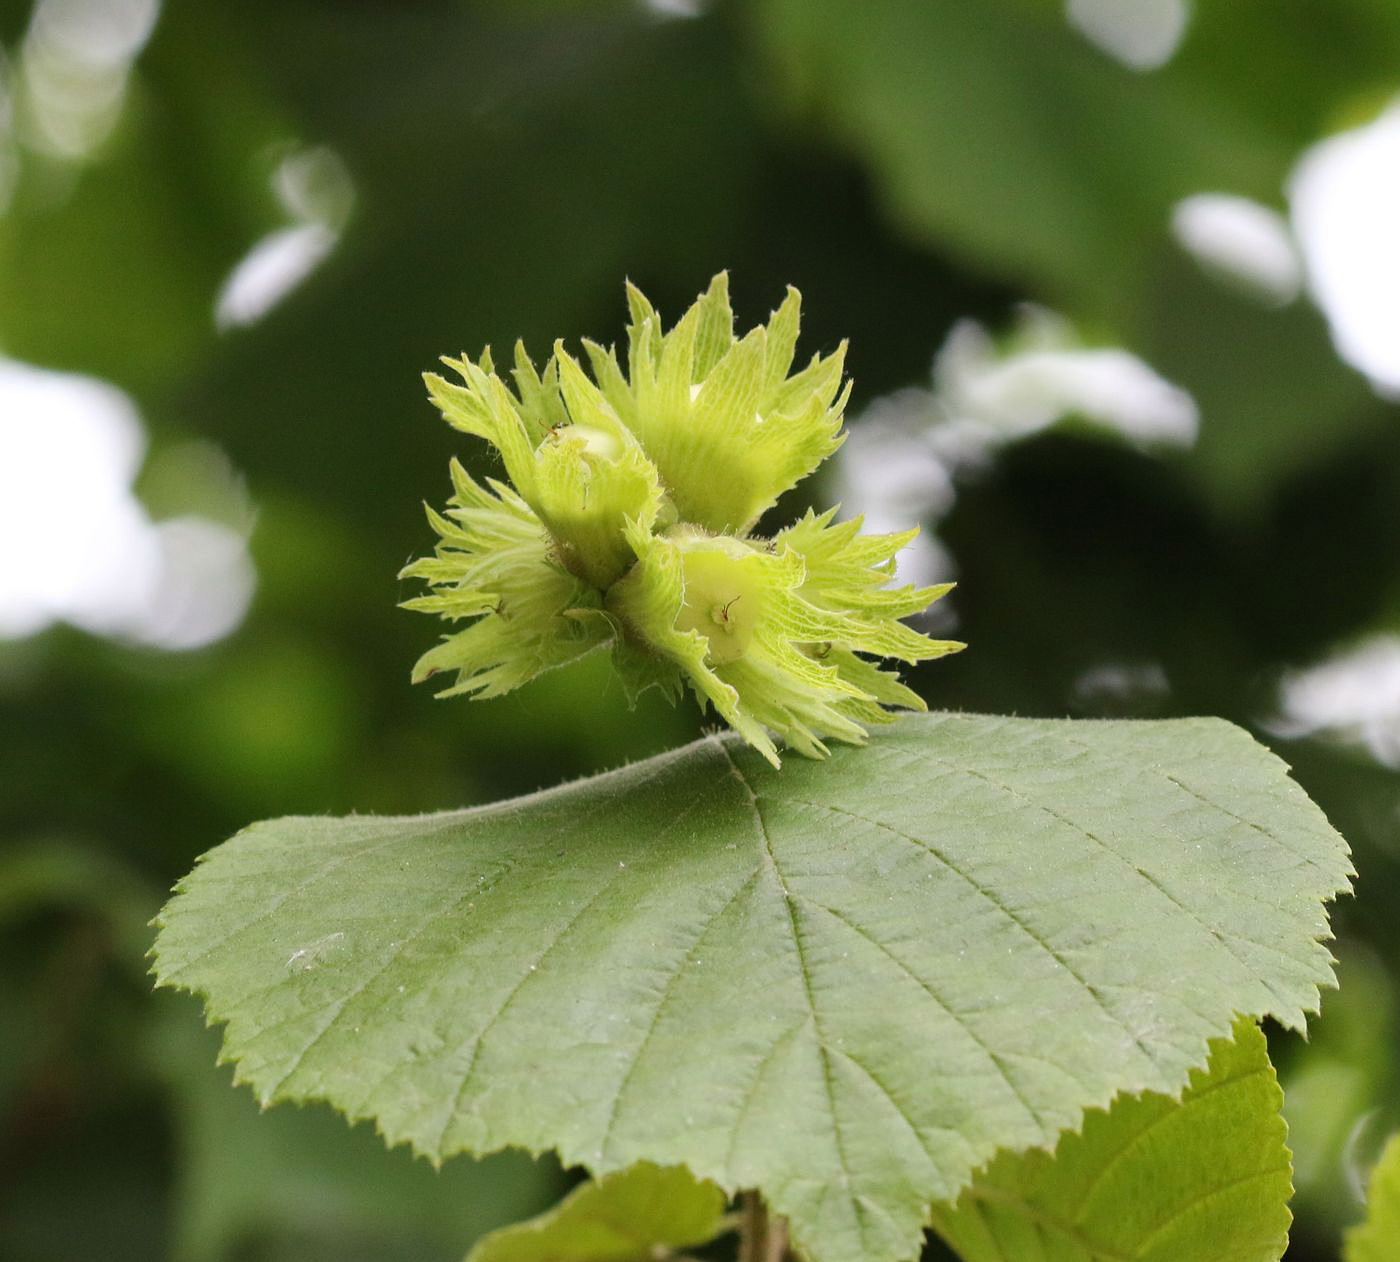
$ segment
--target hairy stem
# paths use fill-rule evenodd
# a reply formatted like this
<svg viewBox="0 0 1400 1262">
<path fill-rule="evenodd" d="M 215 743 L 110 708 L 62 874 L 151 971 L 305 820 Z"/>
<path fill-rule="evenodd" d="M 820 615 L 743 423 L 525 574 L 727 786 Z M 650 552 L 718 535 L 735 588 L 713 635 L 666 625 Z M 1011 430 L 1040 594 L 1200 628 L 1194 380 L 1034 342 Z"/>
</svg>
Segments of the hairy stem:
<svg viewBox="0 0 1400 1262">
<path fill-rule="evenodd" d="M 788 1257 L 788 1242 L 786 1221 L 780 1217 L 770 1216 L 767 1206 L 756 1191 L 742 1193 L 740 1200 L 740 1236 L 738 1262 L 784 1262 Z"/>
</svg>

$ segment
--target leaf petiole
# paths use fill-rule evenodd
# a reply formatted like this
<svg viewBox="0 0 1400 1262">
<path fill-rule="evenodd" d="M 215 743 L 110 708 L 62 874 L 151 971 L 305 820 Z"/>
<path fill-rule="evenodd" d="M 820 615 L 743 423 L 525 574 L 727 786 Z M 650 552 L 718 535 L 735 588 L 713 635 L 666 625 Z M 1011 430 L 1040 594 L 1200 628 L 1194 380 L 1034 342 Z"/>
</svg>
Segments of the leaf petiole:
<svg viewBox="0 0 1400 1262">
<path fill-rule="evenodd" d="M 784 1262 L 789 1258 L 787 1225 L 785 1219 L 770 1215 L 766 1204 L 758 1192 L 749 1190 L 740 1196 L 738 1262 Z"/>
</svg>

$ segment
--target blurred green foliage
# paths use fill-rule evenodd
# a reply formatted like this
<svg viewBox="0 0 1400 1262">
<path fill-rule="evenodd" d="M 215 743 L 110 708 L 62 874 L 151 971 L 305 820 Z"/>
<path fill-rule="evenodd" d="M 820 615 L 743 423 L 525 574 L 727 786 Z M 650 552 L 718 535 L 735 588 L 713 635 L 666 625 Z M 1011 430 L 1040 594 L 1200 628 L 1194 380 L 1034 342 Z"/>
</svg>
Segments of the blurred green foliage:
<svg viewBox="0 0 1400 1262">
<path fill-rule="evenodd" d="M 1400 416 L 1338 358 L 1309 302 L 1270 308 L 1209 275 L 1171 239 L 1171 206 L 1191 192 L 1235 192 L 1282 209 L 1287 172 L 1312 140 L 1371 116 L 1400 86 L 1400 10 L 1387 0 L 1198 1 L 1179 52 L 1158 70 L 1132 71 L 1083 39 L 1053 0 L 733 0 L 684 18 L 623 0 L 172 2 L 157 13 L 111 131 L 84 153 L 46 153 L 22 107 L 26 41 L 43 12 L 67 12 L 94 31 L 121 2 L 0 1 L 0 183 L 0 350 L 18 361 L 105 378 L 133 395 L 151 436 L 139 490 L 152 514 L 238 514 L 192 440 L 219 446 L 245 484 L 259 584 L 251 614 L 234 636 L 194 653 L 160 653 L 62 628 L 0 644 L 0 1253 L 27 1262 L 77 1259 L 458 1258 L 477 1233 L 546 1205 L 564 1185 L 554 1167 L 513 1158 L 434 1171 L 317 1111 L 258 1113 L 245 1091 L 229 1091 L 193 1005 L 148 993 L 145 922 L 193 858 L 252 819 L 284 813 L 431 810 L 499 797 L 648 754 L 694 735 L 701 716 L 652 699 L 630 713 L 605 661 L 594 658 L 495 703 L 437 703 L 406 680 L 431 631 L 398 608 L 397 569 L 431 543 L 420 505 L 443 497 L 448 455 L 485 462 L 434 417 L 417 379 L 440 354 L 622 333 L 624 275 L 673 316 L 716 270 L 730 268 L 741 327 L 761 321 L 790 282 L 803 290 L 807 352 L 852 338 L 853 422 L 875 396 L 927 383 L 932 355 L 962 316 L 1002 329 L 1022 299 L 1062 310 L 1095 342 L 1126 347 L 1197 399 L 1201 437 L 1191 450 L 1163 456 L 1067 426 L 1013 444 L 964 479 L 940 533 L 962 581 L 950 600 L 970 652 L 913 680 L 935 706 L 1025 714 L 1223 714 L 1270 738 L 1356 849 L 1358 896 L 1336 910 L 1344 990 L 1328 1000 L 1311 1043 L 1275 1040 L 1299 1164 L 1293 1259 L 1334 1259 L 1367 1165 L 1400 1118 L 1400 774 L 1346 744 L 1269 736 L 1281 676 L 1367 634 L 1400 633 Z M 323 265 L 262 319 L 221 332 L 213 314 L 221 284 L 254 242 L 302 217 L 333 219 L 338 241 Z M 332 152 L 354 191 L 348 213 L 333 188 L 299 209 L 275 185 L 289 155 Z M 1167 686 L 1140 692 L 1085 689 L 1095 669 L 1150 663 Z M 85 512 L 55 487 L 55 516 Z"/>
</svg>

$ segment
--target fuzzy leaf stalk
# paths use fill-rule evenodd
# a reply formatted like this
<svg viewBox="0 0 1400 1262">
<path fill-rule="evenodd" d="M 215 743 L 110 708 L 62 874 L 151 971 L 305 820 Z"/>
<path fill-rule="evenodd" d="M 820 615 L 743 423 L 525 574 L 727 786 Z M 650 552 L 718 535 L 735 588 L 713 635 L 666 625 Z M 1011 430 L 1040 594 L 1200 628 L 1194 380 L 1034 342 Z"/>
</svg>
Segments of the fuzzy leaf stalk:
<svg viewBox="0 0 1400 1262">
<path fill-rule="evenodd" d="M 598 648 L 609 647 L 630 699 L 654 685 L 674 701 L 687 686 L 776 766 L 780 762 L 774 736 L 809 758 L 826 755 L 828 738 L 861 744 L 868 726 L 892 720 L 888 707 L 924 709 L 923 701 L 875 658 L 913 663 L 959 650 L 961 643 L 929 639 L 903 623 L 952 587 L 891 587 L 896 554 L 918 531 L 862 536 L 860 519 L 837 523 L 835 510 L 811 513 L 767 539 L 753 533 L 761 515 L 840 446 L 849 382 L 842 386 L 845 345 L 792 373 L 801 299 L 793 288 L 767 323 L 738 338 L 723 273 L 668 332 L 644 295 L 630 285 L 625 368 L 615 349 L 584 341 L 587 368 L 558 342 L 541 372 L 518 342 L 508 374 L 498 371 L 490 354 L 444 360 L 460 380 L 427 374 L 429 394 L 449 424 L 496 447 L 506 476 L 480 484 L 454 460 L 449 506 L 428 516 L 440 539 L 434 555 L 409 564 L 402 576 L 425 580 L 430 590 L 405 605 L 466 624 L 425 654 L 415 666 L 414 681 L 454 671 L 456 680 L 439 695 L 498 696 Z"/>
</svg>

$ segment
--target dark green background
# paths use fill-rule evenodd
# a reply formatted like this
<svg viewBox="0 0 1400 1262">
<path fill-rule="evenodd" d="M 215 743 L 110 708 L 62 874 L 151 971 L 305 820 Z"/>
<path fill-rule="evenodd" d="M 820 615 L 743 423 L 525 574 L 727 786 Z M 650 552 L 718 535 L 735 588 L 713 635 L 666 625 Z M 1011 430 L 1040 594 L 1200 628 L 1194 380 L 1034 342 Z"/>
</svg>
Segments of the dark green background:
<svg viewBox="0 0 1400 1262">
<path fill-rule="evenodd" d="M 0 347 L 16 360 L 107 378 L 134 396 L 150 429 L 152 460 L 195 437 L 219 444 L 242 475 L 258 514 L 252 545 L 260 583 L 251 615 L 231 639 L 189 655 L 135 648 L 60 628 L 0 648 L 0 1256 L 22 1262 L 76 1259 L 454 1259 L 482 1228 L 532 1212 L 561 1188 L 559 1171 L 514 1157 L 432 1171 L 318 1110 L 258 1113 L 246 1092 L 231 1092 L 193 1002 L 148 992 L 146 921 L 194 858 L 251 820 L 286 812 L 419 811 L 499 798 L 688 740 L 703 720 L 652 698 L 632 714 L 598 658 L 493 703 L 436 702 L 406 678 L 437 629 L 399 608 L 398 568 L 431 545 L 420 502 L 445 498 L 447 456 L 484 457 L 434 417 L 417 378 L 442 352 L 622 334 L 624 276 L 673 316 L 723 267 L 744 328 L 765 318 L 789 282 L 803 290 L 807 351 L 850 337 L 854 424 L 872 397 L 928 381 L 932 355 L 960 316 L 1003 328 L 1026 298 L 1069 314 L 1093 341 L 1130 348 L 1198 399 L 1203 431 L 1191 452 L 1149 456 L 1072 423 L 1006 449 L 960 491 L 938 535 L 958 561 L 961 585 L 950 599 L 969 652 L 913 673 L 931 705 L 1032 715 L 1217 714 L 1262 732 L 1281 674 L 1368 633 L 1400 630 L 1400 417 L 1339 361 L 1307 301 L 1273 311 L 1209 277 L 1170 240 L 1170 207 L 1195 191 L 1235 192 L 1281 208 L 1286 175 L 1308 143 L 1373 111 L 1400 86 L 1400 9 L 1388 0 L 1200 0 L 1184 46 L 1163 70 L 1134 74 L 1084 42 L 1050 0 L 773 0 L 712 5 L 696 20 L 666 20 L 624 3 L 180 0 L 162 11 L 115 133 L 82 163 L 24 153 L 12 206 L 0 219 Z M 1307 1045 L 1276 1039 L 1300 1160 L 1294 1259 L 1336 1258 L 1339 1229 L 1359 1213 L 1350 1183 L 1386 1130 L 1398 1124 L 1395 977 L 1400 964 L 1400 775 L 1339 744 L 1273 741 L 1355 847 L 1359 896 L 1336 909 L 1343 979 Z M 211 316 L 219 284 L 257 238 L 285 222 L 268 177 L 289 150 L 320 144 L 341 156 L 356 192 L 345 234 L 326 264 L 259 323 L 221 335 Z M 1115 662 L 1159 663 L 1167 694 L 1095 701 L 1074 684 L 1088 669 Z M 200 487 L 138 482 L 153 515 L 200 510 Z M 0 0 L 0 43 L 17 51 L 30 5 Z"/>
</svg>

